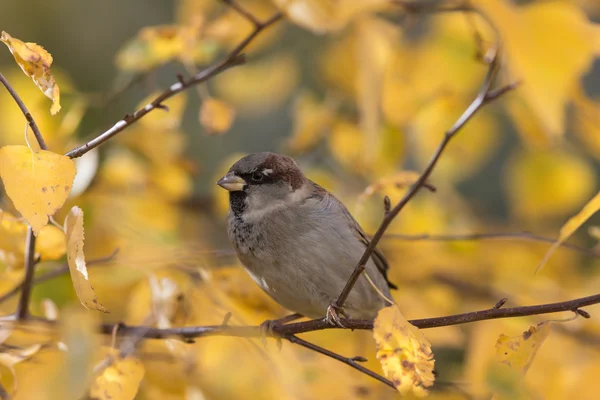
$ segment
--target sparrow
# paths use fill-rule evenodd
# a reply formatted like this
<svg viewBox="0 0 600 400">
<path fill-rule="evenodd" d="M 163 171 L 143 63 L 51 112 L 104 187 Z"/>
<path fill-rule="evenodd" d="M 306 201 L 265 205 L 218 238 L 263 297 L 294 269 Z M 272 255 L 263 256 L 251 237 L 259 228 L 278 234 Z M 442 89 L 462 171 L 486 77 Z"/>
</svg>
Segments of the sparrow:
<svg viewBox="0 0 600 400">
<path fill-rule="evenodd" d="M 326 317 L 329 322 L 339 324 L 339 318 L 333 305 L 346 283 L 369 243 L 369 239 L 360 226 L 341 202 L 326 190 L 306 177 L 291 157 L 274 153 L 262 152 L 249 155 L 238 160 L 216 184 L 229 191 L 228 235 L 240 261 L 253 280 L 271 297 L 283 307 L 305 317 L 314 318 Z M 390 298 L 390 288 L 396 288 L 387 278 L 388 264 L 382 253 L 377 249 L 366 265 L 366 270 L 358 279 L 340 312 L 347 317 L 366 319 L 374 319 L 380 309 L 387 305 L 383 296 Z M 366 280 L 365 272 L 373 283 Z"/>
</svg>

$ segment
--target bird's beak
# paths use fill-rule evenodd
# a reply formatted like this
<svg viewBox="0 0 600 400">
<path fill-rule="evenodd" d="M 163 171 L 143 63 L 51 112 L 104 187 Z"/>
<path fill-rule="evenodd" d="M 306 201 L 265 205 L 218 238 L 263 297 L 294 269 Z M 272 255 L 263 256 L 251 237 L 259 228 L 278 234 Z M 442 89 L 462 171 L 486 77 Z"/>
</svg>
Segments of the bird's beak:
<svg viewBox="0 0 600 400">
<path fill-rule="evenodd" d="M 247 184 L 245 180 L 238 176 L 233 174 L 227 174 L 217 182 L 217 186 L 218 185 L 227 190 L 231 192 L 236 191 L 242 191 Z"/>
</svg>

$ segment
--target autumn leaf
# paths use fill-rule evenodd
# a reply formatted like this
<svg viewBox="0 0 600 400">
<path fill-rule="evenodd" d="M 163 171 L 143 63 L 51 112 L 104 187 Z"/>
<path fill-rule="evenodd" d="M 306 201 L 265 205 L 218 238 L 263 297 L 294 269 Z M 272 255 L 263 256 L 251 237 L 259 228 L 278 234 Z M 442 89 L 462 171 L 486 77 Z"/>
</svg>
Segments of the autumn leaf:
<svg viewBox="0 0 600 400">
<path fill-rule="evenodd" d="M 217 135 L 224 133 L 230 129 L 235 117 L 235 111 L 227 102 L 213 98 L 205 98 L 202 103 L 199 114 L 199 119 L 200 123 L 208 134 Z"/>
<path fill-rule="evenodd" d="M 7 32 L 2 31 L 0 40 L 6 44 L 18 64 L 26 75 L 30 77 L 38 87 L 53 103 L 50 110 L 52 115 L 56 114 L 61 109 L 60 100 L 60 92 L 59 88 L 50 72 L 50 67 L 53 61 L 52 56 L 41 46 L 35 43 L 25 42 L 12 37 Z"/>
<path fill-rule="evenodd" d="M 391 380 L 401 394 L 407 394 L 411 389 L 416 396 L 423 396 L 427 394 L 427 388 L 433 385 L 434 379 L 434 360 L 431 345 L 419 329 L 409 323 L 402 314 L 397 306 L 390 306 L 380 310 L 374 324 L 373 334 L 376 344 L 377 351 L 376 355 L 380 362 L 385 373 Z"/>
<path fill-rule="evenodd" d="M 556 249 L 565 241 L 583 224 L 594 214 L 600 209 L 600 192 L 598 192 L 576 215 L 572 217 L 561 227 L 557 241 L 549 249 L 540 263 L 536 268 L 536 272 L 540 270 L 545 264 Z"/>
<path fill-rule="evenodd" d="M 510 337 L 503 334 L 499 336 L 496 345 L 496 355 L 499 363 L 506 365 L 520 374 L 524 376 L 534 359 L 537 352 L 544 341 L 547 337 L 550 331 L 550 322 L 543 322 L 535 326 L 532 326 L 521 335 Z"/>
<path fill-rule="evenodd" d="M 75 205 L 70 211 L 65 220 L 64 227 L 66 233 L 67 243 L 67 259 L 72 280 L 77 296 L 84 307 L 88 309 L 97 310 L 104 312 L 109 312 L 98 300 L 93 288 L 90 283 L 83 250 L 84 242 L 83 211 Z"/>
<path fill-rule="evenodd" d="M 53 215 L 57 210 L 61 208 L 68 196 L 72 187 L 76 171 L 74 162 L 68 157 L 44 150 L 34 151 L 25 146 L 6 146 L 0 149 L 0 176 L 4 183 L 7 194 L 16 208 L 32 227 L 34 234 L 38 235 L 42 227 L 48 223 L 48 217 Z"/>
<path fill-rule="evenodd" d="M 600 36 L 600 27 L 590 22 L 583 11 L 573 2 L 534 2 L 522 7 L 516 7 L 510 2 L 495 0 L 477 0 L 473 4 L 482 11 L 499 31 L 503 47 L 506 51 L 508 64 L 514 78 L 523 81 L 520 91 L 542 123 L 550 136 L 562 135 L 564 128 L 566 106 L 582 74 L 586 72 L 599 52 L 596 43 L 589 39 Z"/>
<path fill-rule="evenodd" d="M 93 382 L 90 389 L 90 397 L 99 400 L 133 400 L 138 392 L 139 386 L 145 374 L 145 370 L 141 361 L 132 357 L 123 358 L 117 355 L 111 361 L 111 365 L 105 368 L 99 376 Z"/>
</svg>

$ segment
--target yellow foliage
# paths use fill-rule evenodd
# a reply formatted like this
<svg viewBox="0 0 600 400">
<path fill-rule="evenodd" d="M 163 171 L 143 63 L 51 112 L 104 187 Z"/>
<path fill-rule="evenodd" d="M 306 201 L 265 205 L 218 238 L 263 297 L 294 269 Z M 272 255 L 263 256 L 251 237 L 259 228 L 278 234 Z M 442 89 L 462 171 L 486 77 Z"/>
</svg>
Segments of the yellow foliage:
<svg viewBox="0 0 600 400">
<path fill-rule="evenodd" d="M 5 146 L 0 149 L 0 174 L 7 192 L 15 207 L 28 222 L 31 226 L 35 235 L 38 235 L 42 227 L 48 223 L 48 217 L 54 215 L 57 210 L 61 208 L 68 196 L 72 187 L 76 171 L 74 162 L 67 157 L 46 150 L 34 151 L 25 146 Z"/>
<path fill-rule="evenodd" d="M 541 152 L 520 152 L 508 160 L 505 173 L 506 192 L 512 208 L 516 214 L 522 217 L 537 219 L 548 217 L 559 216 L 572 211 L 592 194 L 595 179 L 593 170 L 586 160 L 574 154 L 558 150 Z"/>
<path fill-rule="evenodd" d="M 88 309 L 97 310 L 104 312 L 109 312 L 98 300 L 93 288 L 90 283 L 83 250 L 84 242 L 83 211 L 75 206 L 70 211 L 65 220 L 65 232 L 67 240 L 67 258 L 72 281 L 79 300 Z"/>
<path fill-rule="evenodd" d="M 50 72 L 50 67 L 53 61 L 52 56 L 41 46 L 35 43 L 25 42 L 12 37 L 6 32 L 2 31 L 0 41 L 6 44 L 18 64 L 26 75 L 30 77 L 41 91 L 53 102 L 50 111 L 52 115 L 56 114 L 61 109 L 60 100 L 60 91 L 55 79 Z"/>
<path fill-rule="evenodd" d="M 543 322 L 536 326 L 532 326 L 526 331 L 522 335 L 511 337 L 502 334 L 498 339 L 496 346 L 496 351 L 498 362 L 507 366 L 515 370 L 520 374 L 524 375 L 529 368 L 538 350 L 550 332 L 550 322 Z"/>
<path fill-rule="evenodd" d="M 558 239 L 547 252 L 537 268 L 536 271 L 542 268 L 555 250 L 564 242 L 583 224 L 594 214 L 600 209 L 600 191 L 590 200 L 584 206 L 576 215 L 572 217 L 561 227 Z"/>
<path fill-rule="evenodd" d="M 109 352 L 108 361 L 109 359 L 109 366 L 103 369 L 100 374 L 93 382 L 89 393 L 92 398 L 103 400 L 133 400 L 138 392 L 139 386 L 144 376 L 145 372 L 142 362 L 133 357 L 129 357 L 123 358 L 119 355 L 113 354 L 116 352 Z"/>
<path fill-rule="evenodd" d="M 297 60 L 290 54 L 279 54 L 265 60 L 257 61 L 247 66 L 229 71 L 226 75 L 218 76 L 214 79 L 214 88 L 219 97 L 233 105 L 241 114 L 250 115 L 264 115 L 273 109 L 290 96 L 292 90 L 296 87 L 299 75 L 299 68 Z"/>
<path fill-rule="evenodd" d="M 213 98 L 205 98 L 202 103 L 199 114 L 199 120 L 201 125 L 209 135 L 217 135 L 222 134 L 229 130 L 235 118 L 235 110 L 227 103 L 221 100 Z"/>
<path fill-rule="evenodd" d="M 397 306 L 393 305 L 380 310 L 374 324 L 373 334 L 377 347 L 377 357 L 381 363 L 384 371 L 402 395 L 411 391 L 418 396 L 423 396 L 427 394 L 427 388 L 432 386 L 435 378 L 433 373 L 434 361 L 431 345 L 420 330 L 408 322 Z"/>
<path fill-rule="evenodd" d="M 523 84 L 521 90 L 537 117 L 543 124 L 548 134 L 552 136 L 562 135 L 564 131 L 565 107 L 569 101 L 580 77 L 590 66 L 595 56 L 599 54 L 595 41 L 589 39 L 600 36 L 600 27 L 590 22 L 585 15 L 574 3 L 561 1 L 534 3 L 523 7 L 516 7 L 512 3 L 500 0 L 478 0 L 473 3 L 490 19 L 499 32 L 514 79 L 521 80 Z"/>
<path fill-rule="evenodd" d="M 314 93 L 306 91 L 302 91 L 295 99 L 293 107 L 293 119 L 294 125 L 291 137 L 287 140 L 286 145 L 292 153 L 301 153 L 313 149 L 323 138 L 326 132 L 330 127 L 334 119 L 334 113 L 332 105 L 327 102 L 319 103 Z"/>
</svg>

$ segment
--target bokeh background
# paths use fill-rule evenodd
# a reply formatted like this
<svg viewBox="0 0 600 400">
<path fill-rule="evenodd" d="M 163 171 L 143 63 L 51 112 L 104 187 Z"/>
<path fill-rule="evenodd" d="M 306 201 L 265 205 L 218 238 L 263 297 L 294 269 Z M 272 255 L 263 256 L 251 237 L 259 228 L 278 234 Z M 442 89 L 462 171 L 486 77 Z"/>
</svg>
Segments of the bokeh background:
<svg viewBox="0 0 600 400">
<path fill-rule="evenodd" d="M 294 14 L 268 29 L 249 46 L 247 63 L 166 102 L 170 112 L 156 111 L 79 161 L 80 186 L 63 210 L 77 203 L 86 214 L 86 254 L 89 261 L 120 250 L 116 259 L 89 269 L 98 295 L 111 314 L 101 317 L 106 322 L 146 323 L 163 327 L 221 323 L 226 312 L 232 312 L 232 324 L 255 324 L 287 313 L 265 296 L 245 274 L 228 248 L 224 223 L 228 197 L 214 183 L 243 153 L 275 151 L 293 155 L 310 177 L 331 191 L 346 204 L 367 232 L 374 232 L 381 220 L 383 194 L 397 201 L 431 156 L 438 142 L 476 94 L 487 69 L 486 60 L 502 42 L 499 85 L 519 81 L 519 88 L 486 107 L 459 133 L 430 179 L 437 193 L 423 192 L 396 218 L 381 246 L 392 264 L 390 278 L 400 286 L 394 297 L 407 318 L 422 318 L 487 308 L 506 295 L 511 306 L 558 301 L 596 293 L 600 282 L 598 257 L 566 249 L 558 250 L 540 273 L 533 272 L 550 244 L 518 239 L 486 241 L 407 241 L 393 235 L 422 234 L 456 234 L 530 231 L 549 238 L 599 190 L 600 126 L 600 4 L 594 0 L 542 1 L 473 0 L 481 14 L 419 12 L 383 1 L 298 2 L 312 12 Z M 63 153 L 108 128 L 174 82 L 221 58 L 247 35 L 252 26 L 217 0 L 99 2 L 68 0 L 49 1 L 0 1 L 0 29 L 22 40 L 42 44 L 54 57 L 52 70 L 61 89 L 63 110 L 55 117 L 48 112 L 50 103 L 18 68 L 7 49 L 0 50 L 0 69 L 29 106 L 53 152 Z M 282 353 L 246 339 L 205 338 L 192 345 L 174 341 L 148 341 L 136 352 L 147 370 L 138 393 L 139 399 L 316 398 L 392 398 L 393 391 L 339 364 L 285 343 Z M 480 323 L 425 331 L 433 345 L 439 377 L 432 398 L 488 398 L 492 393 L 509 398 L 596 398 L 600 368 L 600 324 L 594 319 L 557 322 L 522 385 L 507 384 L 493 374 L 495 345 L 498 334 L 517 335 L 540 320 L 570 318 L 570 314 Z M 2 371 L 2 384 L 9 388 L 19 381 L 18 398 L 85 391 L 92 372 L 77 380 L 71 356 L 50 345 L 16 366 L 16 378 Z M 45 300 L 50 299 L 67 322 L 76 317 L 93 325 L 100 316 L 81 312 L 68 275 L 35 286 L 32 308 L 39 316 L 48 313 Z M 25 231 L 4 221 L 2 227 L 14 240 L 0 242 L 1 291 L 10 290 L 23 276 L 22 257 Z M 379 369 L 369 332 L 335 332 L 306 335 L 313 341 L 347 355 L 366 355 L 369 368 Z M 24 144 L 24 120 L 10 96 L 0 90 L 0 145 Z M 65 260 L 60 244 L 48 233 L 39 273 L 56 269 Z M 81 328 L 72 341 L 86 343 L 91 365 L 106 354 L 95 350 L 111 343 Z M 595 216 L 573 237 L 573 242 L 593 249 L 600 237 Z M 270 17 L 284 1 L 239 0 L 260 19 Z M 203 103 L 218 99 L 221 130 L 199 117 Z M 38 335 L 11 338 L 19 345 L 41 342 Z M 15 297 L 0 304 L 3 314 L 14 310 Z M 64 388 L 47 386 L 59 375 Z M 6 198 L 0 208 L 13 213 Z M 62 224 L 65 211 L 55 217 Z"/>
</svg>

